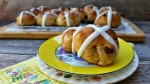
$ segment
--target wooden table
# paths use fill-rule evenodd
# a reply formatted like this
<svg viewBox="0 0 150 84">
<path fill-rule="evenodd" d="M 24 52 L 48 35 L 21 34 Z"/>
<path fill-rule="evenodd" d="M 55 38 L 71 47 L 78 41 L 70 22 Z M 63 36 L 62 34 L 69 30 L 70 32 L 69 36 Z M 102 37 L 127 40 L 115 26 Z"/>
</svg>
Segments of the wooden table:
<svg viewBox="0 0 150 84">
<path fill-rule="evenodd" d="M 13 65 L 22 61 L 27 60 L 31 58 L 35 57 L 39 47 L 45 40 L 34 40 L 16 39 L 0 39 L 0 69 Z M 133 43 L 135 44 L 135 48 L 134 48 L 139 57 L 140 61 L 139 66 L 135 73 L 133 75 L 126 79 L 118 83 L 119 84 L 149 84 L 150 82 L 150 22 L 133 22 L 138 26 L 139 26 L 141 30 L 143 30 L 146 36 L 145 41 L 144 43 Z M 0 24 L 0 26 L 4 25 L 6 24 Z"/>
</svg>

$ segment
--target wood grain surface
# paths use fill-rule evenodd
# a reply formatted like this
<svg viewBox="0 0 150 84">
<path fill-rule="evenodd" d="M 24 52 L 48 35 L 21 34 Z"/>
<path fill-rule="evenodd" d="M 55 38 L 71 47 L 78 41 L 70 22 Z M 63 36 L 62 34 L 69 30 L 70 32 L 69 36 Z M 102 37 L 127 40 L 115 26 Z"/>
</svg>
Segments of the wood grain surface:
<svg viewBox="0 0 150 84">
<path fill-rule="evenodd" d="M 0 39 L 0 69 L 13 65 L 22 61 L 27 60 L 31 58 L 36 56 L 36 54 L 38 51 L 39 46 L 46 40 L 32 40 L 14 39 Z M 149 84 L 150 82 L 150 50 L 149 45 L 150 47 L 150 22 L 137 22 L 136 20 L 135 24 L 138 25 L 141 30 L 144 31 L 146 37 L 145 38 L 145 42 L 143 43 L 134 43 L 135 45 L 134 49 L 139 57 L 140 60 L 138 69 L 136 71 L 133 75 L 126 79 L 116 84 Z"/>
<path fill-rule="evenodd" d="M 62 34 L 63 31 L 58 32 L 54 31 L 37 31 L 39 32 L 35 31 L 37 32 L 33 31 L 12 31 L 14 32 L 10 31 L 4 31 L 11 26 L 15 26 L 16 25 L 15 23 L 11 23 L 11 24 L 6 25 L 0 28 L 0 38 L 10 38 L 15 39 L 13 38 L 24 39 L 48 39 L 57 35 Z M 145 35 L 142 30 L 139 30 L 141 29 L 130 21 L 125 18 L 122 19 L 127 22 L 130 26 L 132 29 L 136 31 L 136 34 L 126 33 L 117 33 L 117 35 L 118 37 L 123 39 L 127 41 L 136 42 L 144 42 L 145 40 Z"/>
<path fill-rule="evenodd" d="M 0 21 L 3 22 L 11 21 L 15 21 L 16 16 L 21 12 L 21 11 L 30 9 L 34 7 L 38 7 L 42 5 L 47 6 L 51 8 L 62 7 L 66 8 L 67 7 L 82 7 L 82 8 L 87 5 L 92 4 L 100 8 L 100 7 L 107 6 L 111 6 L 116 8 L 117 9 L 118 9 L 122 16 L 123 16 L 131 20 L 138 20 L 142 21 L 146 20 L 149 21 L 150 19 L 149 14 L 150 16 L 150 1 L 146 0 L 0 0 Z"/>
</svg>

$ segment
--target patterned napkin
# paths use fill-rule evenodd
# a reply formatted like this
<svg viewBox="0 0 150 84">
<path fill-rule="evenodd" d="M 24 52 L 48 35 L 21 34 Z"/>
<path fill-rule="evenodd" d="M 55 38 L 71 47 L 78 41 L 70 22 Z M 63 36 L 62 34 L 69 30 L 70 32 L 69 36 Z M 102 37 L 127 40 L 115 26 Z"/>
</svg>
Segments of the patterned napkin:
<svg viewBox="0 0 150 84">
<path fill-rule="evenodd" d="M 47 76 L 42 72 L 41 71 L 38 67 L 37 64 L 36 58 L 36 57 L 23 62 L 17 64 L 6 68 L 1 70 L 0 71 L 0 84 L 65 84 L 63 83 L 62 83 L 50 78 Z"/>
</svg>

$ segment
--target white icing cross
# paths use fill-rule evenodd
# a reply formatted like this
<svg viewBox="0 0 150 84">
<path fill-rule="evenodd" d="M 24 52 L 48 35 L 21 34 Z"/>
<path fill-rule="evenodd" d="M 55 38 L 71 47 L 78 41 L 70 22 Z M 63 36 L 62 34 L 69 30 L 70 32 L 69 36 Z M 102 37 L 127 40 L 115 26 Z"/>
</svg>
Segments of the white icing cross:
<svg viewBox="0 0 150 84">
<path fill-rule="evenodd" d="M 109 6 L 110 7 L 106 7 L 110 9 L 107 11 L 105 11 L 98 16 L 97 17 L 94 23 L 95 25 L 95 23 L 99 17 L 103 15 L 108 12 L 107 18 L 107 22 L 109 26 L 111 26 L 112 16 L 113 13 L 116 13 L 111 10 L 113 9 Z M 100 9 L 100 11 L 101 11 L 101 10 Z"/>
<path fill-rule="evenodd" d="M 86 48 L 94 39 L 100 35 L 102 36 L 110 43 L 115 47 L 117 54 L 118 52 L 118 47 L 114 40 L 111 38 L 112 37 L 105 32 L 111 28 L 112 12 L 113 14 L 111 7 L 107 7 L 109 8 L 109 10 L 104 12 L 100 14 L 99 13 L 99 17 L 98 15 L 95 21 L 102 15 L 108 12 L 107 19 L 108 23 L 109 24 L 102 27 L 101 28 L 95 25 L 88 25 L 85 27 L 90 27 L 94 29 L 95 30 L 94 33 L 93 33 L 87 38 L 86 39 L 81 46 L 78 52 L 77 53 L 78 56 L 80 57 Z M 76 54 L 75 53 L 74 46 L 74 36 L 84 27 L 80 27 L 76 29 L 74 28 L 70 28 L 66 30 L 63 34 L 67 31 L 71 29 L 75 29 L 76 30 L 73 34 L 72 47 L 72 53 Z M 65 17 L 69 16 L 65 14 Z M 95 7 L 94 10 L 96 9 Z M 67 22 L 67 17 L 66 20 Z"/>
<path fill-rule="evenodd" d="M 49 14 L 51 14 L 49 12 L 45 12 L 43 16 L 42 17 L 42 27 L 45 27 L 46 19 L 48 15 Z"/>
<path fill-rule="evenodd" d="M 37 18 L 37 16 L 31 12 L 27 11 L 22 11 L 19 16 L 19 22 L 21 26 L 22 24 L 22 22 L 23 14 L 26 13 L 33 16 L 36 20 Z"/>
<path fill-rule="evenodd" d="M 111 27 L 108 25 L 104 26 L 100 28 L 95 25 L 86 25 L 94 29 L 96 31 L 90 35 L 83 43 L 80 48 L 77 54 L 78 56 L 79 57 L 80 57 L 86 48 L 97 36 L 101 35 L 109 42 L 113 45 L 114 45 L 114 46 L 116 50 L 117 53 L 118 51 L 118 47 L 114 40 L 104 31 L 106 31 Z"/>
<path fill-rule="evenodd" d="M 33 8 L 29 10 L 33 12 L 34 9 L 35 11 L 35 8 Z"/>
<path fill-rule="evenodd" d="M 77 8 L 71 8 L 71 11 L 75 12 Z"/>
<path fill-rule="evenodd" d="M 81 26 L 78 26 L 80 27 L 72 27 L 65 30 L 62 35 L 63 35 L 68 31 L 72 29 L 77 30 L 73 33 L 72 42 L 72 53 L 76 54 L 74 53 L 76 53 L 74 49 L 74 36 L 83 28 L 85 27 Z"/>
<path fill-rule="evenodd" d="M 58 9 L 53 9 L 52 8 L 51 13 L 57 17 L 59 16 L 53 12 Z"/>
<path fill-rule="evenodd" d="M 93 7 L 92 6 L 93 10 L 98 10 L 98 8 L 96 6 L 92 5 Z M 88 6 L 87 6 L 83 9 L 85 10 Z"/>
<path fill-rule="evenodd" d="M 96 13 L 96 19 L 100 13 L 100 12 L 96 6 L 93 6 L 93 10 L 92 9 L 89 13 L 93 11 L 95 11 Z"/>
<path fill-rule="evenodd" d="M 66 20 L 67 26 L 70 26 L 70 23 L 69 12 L 64 12 Z"/>
<path fill-rule="evenodd" d="M 41 10 L 39 11 L 43 12 L 43 9 L 47 7 L 45 6 L 41 6 L 36 9 Z"/>
<path fill-rule="evenodd" d="M 81 26 L 78 26 L 80 27 L 77 27 L 75 32 L 73 33 L 72 42 L 72 53 L 76 54 L 74 53 L 76 53 L 74 47 L 74 38 L 77 33 L 83 28 L 85 27 Z"/>
</svg>

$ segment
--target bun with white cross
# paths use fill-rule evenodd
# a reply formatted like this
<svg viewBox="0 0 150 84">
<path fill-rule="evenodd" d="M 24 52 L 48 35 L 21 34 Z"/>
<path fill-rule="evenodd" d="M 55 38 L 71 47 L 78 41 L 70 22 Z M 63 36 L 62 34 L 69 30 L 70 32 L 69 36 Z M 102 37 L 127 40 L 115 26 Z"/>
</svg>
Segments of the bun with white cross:
<svg viewBox="0 0 150 84">
<path fill-rule="evenodd" d="M 64 12 L 59 14 L 56 21 L 58 26 L 64 26 L 68 27 L 79 26 L 81 21 L 80 18 L 80 17 L 78 13 L 73 11 L 68 11 L 70 12 Z"/>
<path fill-rule="evenodd" d="M 56 22 L 57 16 L 55 14 L 48 12 L 44 12 L 46 13 L 40 13 L 37 17 L 37 25 L 39 25 L 43 27 L 50 26 L 56 26 Z"/>
<path fill-rule="evenodd" d="M 108 24 L 109 21 L 111 24 L 111 28 L 118 28 L 116 27 L 120 26 L 121 22 L 121 17 L 118 11 L 115 9 L 108 6 L 109 7 L 103 7 L 100 9 L 100 13 L 96 18 L 94 24 L 101 26 L 104 26 Z"/>
<path fill-rule="evenodd" d="M 101 66 L 108 66 L 112 64 L 115 60 L 118 54 L 119 48 L 119 42 L 116 34 L 111 28 L 111 23 L 112 17 L 109 17 L 107 21 L 107 24 L 101 27 L 101 26 L 93 24 L 86 25 L 85 27 L 80 26 L 78 27 L 73 27 L 68 29 L 64 31 L 62 38 L 62 45 L 64 49 L 68 52 L 71 52 L 82 58 L 86 61 L 92 64 L 98 65 Z"/>
<path fill-rule="evenodd" d="M 37 16 L 33 13 L 29 11 L 23 11 L 17 16 L 16 20 L 16 24 L 20 26 L 29 26 L 37 24 L 36 23 Z"/>
<path fill-rule="evenodd" d="M 108 66 L 114 62 L 116 57 L 118 53 L 119 44 L 117 36 L 113 30 L 111 30 L 109 25 L 107 25 L 103 27 L 101 27 L 91 24 L 92 25 L 88 25 L 85 27 L 79 27 L 75 28 L 75 27 L 67 29 L 63 34 L 62 39 L 62 45 L 65 50 L 69 52 L 71 52 L 78 55 L 78 56 L 82 58 L 86 61 L 92 64 L 93 64 L 101 66 Z"/>
<path fill-rule="evenodd" d="M 100 12 L 98 8 L 99 7 L 97 7 L 93 5 L 88 5 L 84 7 L 84 10 L 87 16 L 87 20 L 88 22 L 92 22 L 93 23 L 98 15 L 100 14 Z"/>
<path fill-rule="evenodd" d="M 81 8 L 77 7 L 68 7 L 70 8 L 66 8 L 65 11 L 66 12 L 71 12 L 72 11 L 78 13 L 80 17 L 80 20 L 83 21 L 86 19 L 86 15 L 85 11 Z"/>
</svg>

